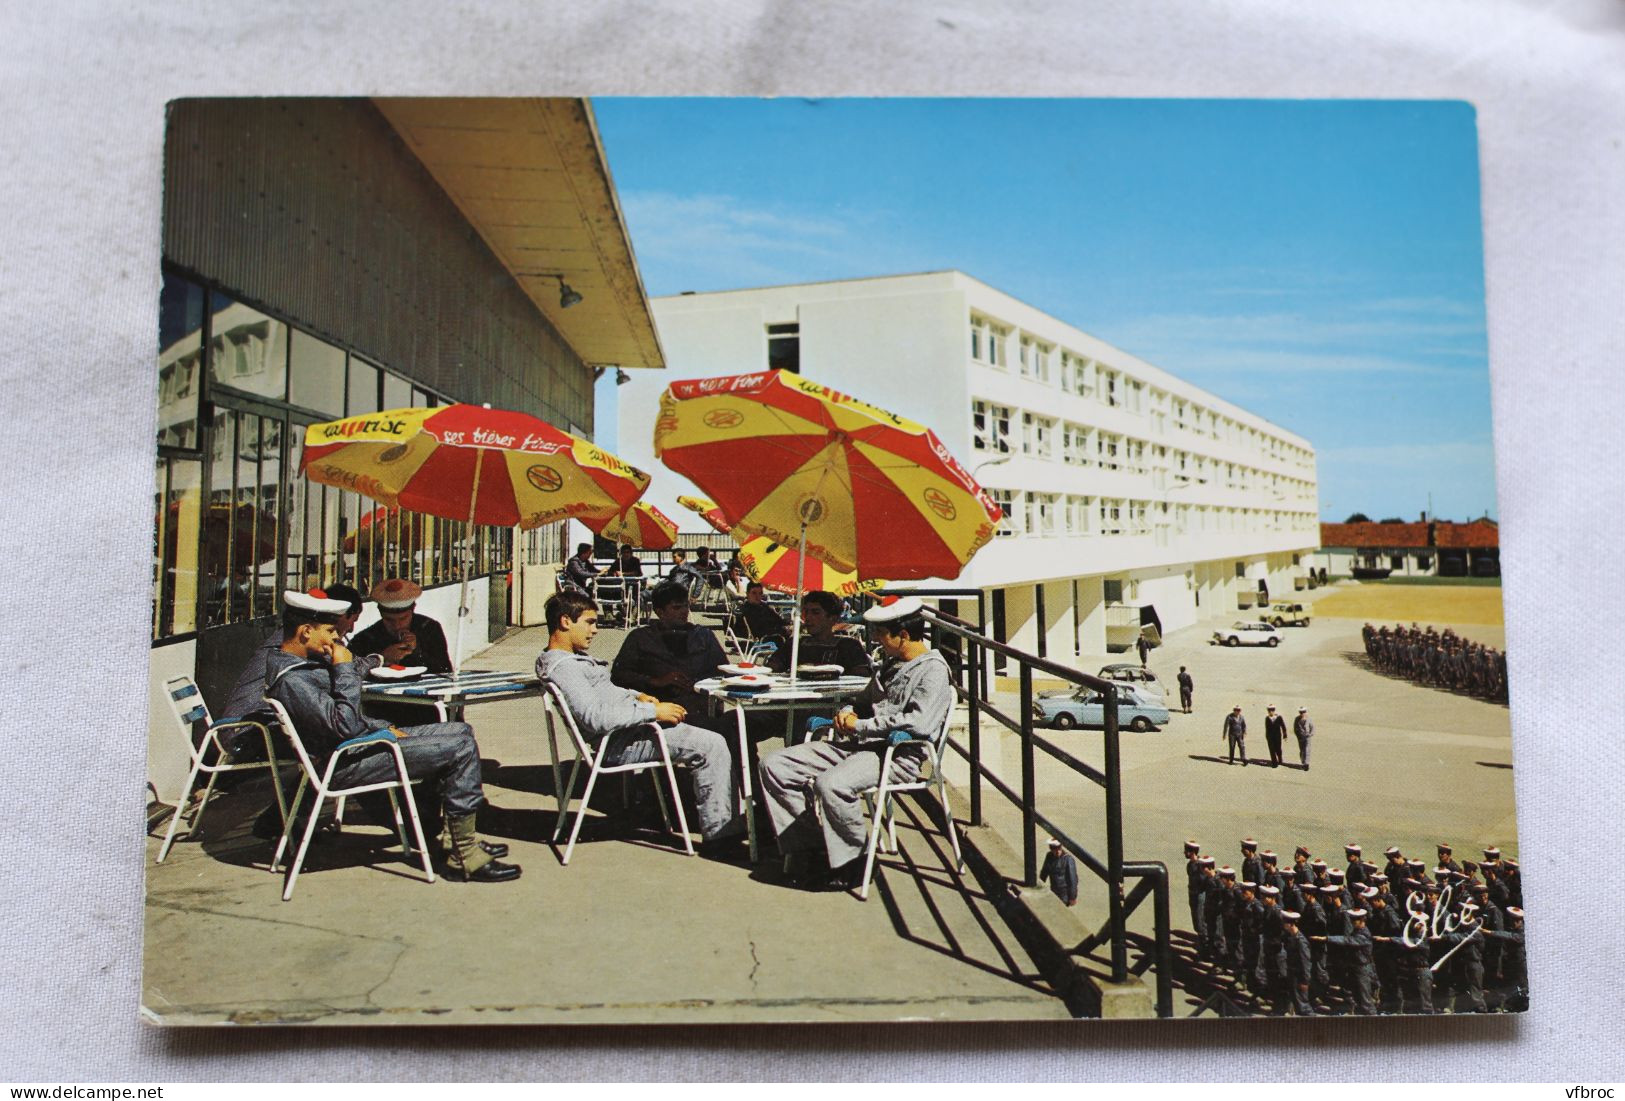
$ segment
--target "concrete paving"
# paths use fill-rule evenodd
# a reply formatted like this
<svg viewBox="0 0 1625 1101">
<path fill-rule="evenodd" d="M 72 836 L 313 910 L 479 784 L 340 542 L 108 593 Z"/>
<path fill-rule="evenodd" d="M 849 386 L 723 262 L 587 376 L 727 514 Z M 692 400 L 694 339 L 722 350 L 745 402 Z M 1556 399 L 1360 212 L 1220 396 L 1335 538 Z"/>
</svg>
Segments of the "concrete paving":
<svg viewBox="0 0 1625 1101">
<path fill-rule="evenodd" d="M 525 875 L 512 884 L 425 883 L 401 860 L 390 833 L 364 824 L 316 844 L 291 901 L 280 902 L 281 879 L 264 868 L 271 849 L 248 831 L 267 789 L 233 792 L 211 804 L 201 841 L 179 843 L 163 865 L 153 866 L 158 841 L 149 840 L 144 1005 L 151 1019 L 167 1023 L 634 1023 L 1068 1018 L 1071 1014 L 997 912 L 1009 899 L 989 899 L 974 880 L 954 872 L 943 839 L 912 812 L 900 817 L 900 856 L 885 857 L 867 904 L 848 894 L 810 894 L 779 884 L 770 864 L 751 869 L 686 857 L 667 835 L 626 833 L 612 818 L 590 817 L 568 868 L 548 843 L 556 816 L 546 738 L 536 701 L 513 701 L 469 709 L 481 743 L 489 813 L 482 814 L 482 831 L 509 844 Z M 470 666 L 527 670 L 546 637 L 532 629 L 509 635 Z M 594 651 L 612 656 L 619 634 L 606 631 Z M 602 804 L 613 809 L 619 793 L 612 786 Z"/>
</svg>

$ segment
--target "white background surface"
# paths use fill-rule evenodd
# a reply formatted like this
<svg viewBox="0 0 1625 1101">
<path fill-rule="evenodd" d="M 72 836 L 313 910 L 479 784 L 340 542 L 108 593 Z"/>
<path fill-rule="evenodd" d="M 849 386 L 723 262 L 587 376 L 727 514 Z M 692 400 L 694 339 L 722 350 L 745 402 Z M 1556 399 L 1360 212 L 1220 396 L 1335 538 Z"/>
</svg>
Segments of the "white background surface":
<svg viewBox="0 0 1625 1101">
<path fill-rule="evenodd" d="M 0 1075 L 19 1082 L 305 1079 L 868 1078 L 1527 1079 L 1625 1078 L 1625 922 L 1621 915 L 1621 617 L 1622 263 L 1625 252 L 1625 6 L 1611 0 L 1511 3 L 1471 0 L 1071 3 L 574 3 L 301 5 L 261 3 L 7 5 L 0 17 L 0 317 L 7 458 L 0 472 L 0 743 L 6 756 L 0 850 Z M 1526 1018 L 1413 1020 L 735 1029 L 160 1031 L 138 1023 L 151 465 L 163 103 L 174 96 L 252 94 L 525 94 L 708 93 L 1458 98 L 1477 104 L 1483 169 L 1489 319 L 1521 842 L 1531 913 L 1535 1008 Z M 470 891 L 470 905 L 499 904 L 494 892 Z"/>
</svg>

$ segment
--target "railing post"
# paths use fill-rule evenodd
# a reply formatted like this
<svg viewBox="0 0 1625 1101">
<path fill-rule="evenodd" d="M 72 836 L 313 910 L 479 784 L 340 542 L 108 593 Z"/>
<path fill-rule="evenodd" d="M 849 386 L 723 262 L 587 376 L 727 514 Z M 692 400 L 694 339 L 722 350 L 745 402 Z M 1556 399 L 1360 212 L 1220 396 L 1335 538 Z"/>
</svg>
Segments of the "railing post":
<svg viewBox="0 0 1625 1101">
<path fill-rule="evenodd" d="M 980 639 L 967 641 L 967 697 L 969 701 L 968 722 L 968 734 L 970 825 L 982 826 L 982 777 L 981 773 L 980 710 L 984 697 L 981 680 L 983 660 L 983 653 Z"/>
<path fill-rule="evenodd" d="M 1038 883 L 1036 804 L 1033 730 L 1032 669 L 1028 662 L 1022 659 L 1019 663 L 1019 704 L 1020 708 L 1024 877 L 1025 886 L 1035 887 Z"/>
<path fill-rule="evenodd" d="M 1108 898 L 1111 933 L 1111 964 L 1113 981 L 1121 983 L 1127 980 L 1127 950 L 1123 912 L 1123 846 L 1118 713 L 1118 693 L 1114 686 L 1106 694 L 1104 745 L 1105 761 L 1107 832 Z"/>
<path fill-rule="evenodd" d="M 1172 887 L 1168 873 L 1165 868 L 1156 885 L 1154 903 L 1156 968 L 1157 972 L 1157 1013 L 1159 1017 L 1168 1018 L 1173 1016 L 1171 928 L 1170 899 Z"/>
</svg>

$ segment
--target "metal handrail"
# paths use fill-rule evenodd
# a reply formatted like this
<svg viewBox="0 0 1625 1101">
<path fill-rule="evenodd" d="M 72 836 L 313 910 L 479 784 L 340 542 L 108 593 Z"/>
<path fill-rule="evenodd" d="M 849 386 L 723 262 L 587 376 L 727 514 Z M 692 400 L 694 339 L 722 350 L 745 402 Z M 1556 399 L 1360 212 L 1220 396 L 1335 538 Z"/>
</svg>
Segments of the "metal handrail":
<svg viewBox="0 0 1625 1101">
<path fill-rule="evenodd" d="M 1140 887 L 1132 905 L 1125 906 L 1124 883 L 1128 877 L 1148 882 L 1154 899 L 1155 953 L 1158 1016 L 1172 1016 L 1169 876 L 1162 862 L 1124 862 L 1118 712 L 1118 684 L 1033 655 L 987 636 L 984 593 L 974 589 L 887 589 L 883 595 L 970 598 L 977 600 L 977 624 L 928 606 L 924 613 L 941 643 L 945 635 L 963 642 L 964 656 L 957 690 L 969 707 L 965 746 L 950 736 L 947 743 L 970 765 L 970 824 L 983 825 L 982 792 L 984 783 L 1020 809 L 1023 817 L 1023 883 L 1030 888 L 1038 885 L 1037 829 L 1044 828 L 1107 886 L 1109 919 L 1102 933 L 1109 940 L 1112 982 L 1126 982 L 1129 976 L 1126 916 L 1146 896 Z M 1035 672 L 1096 691 L 1104 697 L 1104 769 L 1096 769 L 1034 731 L 1033 678 Z M 1107 841 L 1104 860 L 1072 837 L 1036 806 L 1035 753 L 1038 749 L 1104 791 Z M 984 716 L 1021 735 L 1021 777 L 1019 791 L 992 772 L 981 761 L 981 721 Z M 990 701 L 987 680 L 990 653 L 1017 664 L 1019 713 L 1009 716 Z"/>
</svg>

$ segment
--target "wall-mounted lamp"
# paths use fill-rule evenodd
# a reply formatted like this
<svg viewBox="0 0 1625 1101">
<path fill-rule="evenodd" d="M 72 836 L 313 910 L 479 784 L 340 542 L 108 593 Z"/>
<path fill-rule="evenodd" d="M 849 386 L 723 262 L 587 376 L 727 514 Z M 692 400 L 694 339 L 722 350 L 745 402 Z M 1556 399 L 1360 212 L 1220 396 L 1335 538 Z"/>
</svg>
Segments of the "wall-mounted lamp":
<svg viewBox="0 0 1625 1101">
<path fill-rule="evenodd" d="M 526 272 L 522 274 L 534 277 L 558 279 L 560 290 L 559 305 L 561 309 L 567 309 L 583 301 L 583 296 L 569 285 L 561 273 L 545 272 Z"/>
</svg>

